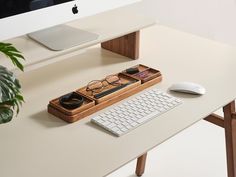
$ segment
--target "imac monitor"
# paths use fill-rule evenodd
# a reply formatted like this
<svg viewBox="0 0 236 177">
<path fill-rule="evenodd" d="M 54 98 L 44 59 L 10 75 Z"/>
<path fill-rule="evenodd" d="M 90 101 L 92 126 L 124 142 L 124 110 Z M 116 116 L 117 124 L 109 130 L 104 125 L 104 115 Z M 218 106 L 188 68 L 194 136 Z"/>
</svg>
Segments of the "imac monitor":
<svg viewBox="0 0 236 177">
<path fill-rule="evenodd" d="M 77 45 L 97 39 L 99 36 L 96 34 L 70 27 L 66 25 L 61 25 L 67 22 L 106 11 L 136 2 L 141 0 L 0 0 L 0 41 L 6 40 L 12 38 L 23 35 L 28 34 L 29 37 L 37 41 L 52 50 L 62 50 L 70 48 Z"/>
</svg>

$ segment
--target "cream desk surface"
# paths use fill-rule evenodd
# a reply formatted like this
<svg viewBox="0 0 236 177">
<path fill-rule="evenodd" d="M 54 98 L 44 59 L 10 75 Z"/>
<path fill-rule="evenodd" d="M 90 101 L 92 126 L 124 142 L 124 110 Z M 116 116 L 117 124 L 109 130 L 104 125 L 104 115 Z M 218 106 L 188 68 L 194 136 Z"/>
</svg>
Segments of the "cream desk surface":
<svg viewBox="0 0 236 177">
<path fill-rule="evenodd" d="M 236 85 L 235 81 L 236 71 L 236 51 L 234 47 L 161 26 L 156 25 L 141 31 L 141 54 L 139 60 L 131 60 L 102 49 L 97 45 L 89 48 L 79 53 L 71 53 L 67 59 L 19 75 L 25 98 L 25 102 L 18 117 L 8 124 L 0 125 L 1 156 L 0 161 L 0 171 L 2 177 L 73 177 L 77 176 L 84 177 L 100 177 L 108 174 L 173 136 L 236 98 Z M 203 85 L 207 91 L 205 95 L 200 97 L 180 94 L 173 94 L 183 100 L 183 104 L 123 136 L 118 138 L 90 123 L 91 116 L 72 124 L 67 123 L 47 113 L 47 105 L 50 100 L 85 85 L 91 80 L 100 79 L 109 74 L 118 72 L 140 63 L 162 70 L 163 81 L 155 86 L 165 92 L 172 83 L 183 81 L 192 81 Z"/>
</svg>

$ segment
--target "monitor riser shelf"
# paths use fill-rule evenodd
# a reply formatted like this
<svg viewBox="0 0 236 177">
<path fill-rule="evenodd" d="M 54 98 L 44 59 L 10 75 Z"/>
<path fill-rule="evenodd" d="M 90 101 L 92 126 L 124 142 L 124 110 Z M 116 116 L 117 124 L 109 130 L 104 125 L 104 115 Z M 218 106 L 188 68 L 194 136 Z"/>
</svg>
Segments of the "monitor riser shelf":
<svg viewBox="0 0 236 177">
<path fill-rule="evenodd" d="M 140 30 L 153 25 L 156 24 L 156 20 L 142 15 L 138 15 L 134 13 L 130 13 L 128 9 L 130 7 L 125 7 L 114 10 L 102 13 L 95 16 L 88 17 L 74 21 L 70 23 L 66 24 L 67 25 L 83 30 L 94 33 L 99 35 L 99 38 L 69 49 L 61 51 L 54 51 L 50 50 L 36 42 L 26 36 L 23 36 L 6 41 L 13 44 L 18 50 L 20 50 L 26 59 L 23 63 L 25 67 L 25 72 L 33 70 L 59 61 L 65 60 L 71 56 L 77 55 L 78 53 L 83 52 L 82 48 L 83 49 L 99 44 L 101 44 L 101 48 L 105 49 L 123 56 L 133 59 L 138 59 L 139 55 Z M 20 71 L 8 61 L 5 57 L 1 55 L 0 60 L 1 65 L 5 66 L 9 69 L 17 74 L 20 74 Z"/>
</svg>

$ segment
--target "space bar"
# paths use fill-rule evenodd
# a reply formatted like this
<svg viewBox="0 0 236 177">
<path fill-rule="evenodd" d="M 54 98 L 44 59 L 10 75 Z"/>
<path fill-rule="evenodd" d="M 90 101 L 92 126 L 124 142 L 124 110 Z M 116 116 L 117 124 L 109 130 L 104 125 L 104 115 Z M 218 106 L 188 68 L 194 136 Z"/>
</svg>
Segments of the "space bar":
<svg viewBox="0 0 236 177">
<path fill-rule="evenodd" d="M 154 112 L 144 117 L 139 119 L 140 120 L 136 120 L 138 121 L 136 122 L 140 124 L 149 120 L 155 116 L 159 116 L 157 115 L 161 114 L 161 112 L 157 111 Z"/>
</svg>

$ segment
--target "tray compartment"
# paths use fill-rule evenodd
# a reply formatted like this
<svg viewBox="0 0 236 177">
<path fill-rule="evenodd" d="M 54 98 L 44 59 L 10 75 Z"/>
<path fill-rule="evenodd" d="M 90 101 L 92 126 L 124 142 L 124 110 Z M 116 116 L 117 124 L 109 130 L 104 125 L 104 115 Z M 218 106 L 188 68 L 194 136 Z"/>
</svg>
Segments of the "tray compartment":
<svg viewBox="0 0 236 177">
<path fill-rule="evenodd" d="M 82 88 L 76 91 L 79 93 L 91 99 L 92 100 L 94 100 L 96 104 L 98 104 L 108 100 L 116 98 L 116 97 L 125 92 L 129 91 L 129 90 L 138 86 L 141 85 L 141 81 L 140 80 L 126 75 L 122 73 L 118 73 L 117 75 L 120 79 L 121 85 L 124 84 L 130 83 L 130 85 L 128 85 L 125 87 L 101 98 L 97 99 L 93 96 L 97 94 L 91 94 L 91 91 L 86 91 L 87 86 Z M 114 88 L 118 86 L 111 85 L 109 84 L 100 92 L 104 92 Z"/>
<path fill-rule="evenodd" d="M 161 73 L 160 71 L 146 66 L 141 64 L 140 64 L 136 66 L 134 66 L 134 68 L 138 68 L 139 72 L 134 74 L 130 74 L 125 72 L 127 71 L 123 71 L 123 75 L 124 74 L 128 76 L 132 77 L 136 79 L 141 80 L 141 82 L 142 84 L 159 77 L 161 77 Z"/>
<path fill-rule="evenodd" d="M 85 95 L 80 95 L 82 94 L 79 95 L 83 96 L 84 100 L 83 105 L 82 104 L 79 108 L 73 109 L 67 109 L 62 106 L 61 106 L 59 101 L 60 97 L 53 100 L 49 103 L 51 107 L 55 108 L 56 109 L 66 115 L 70 115 L 68 116 L 74 115 L 90 108 L 94 106 L 95 105 L 95 101 L 89 98 Z M 78 92 L 77 94 L 79 94 Z"/>
</svg>

